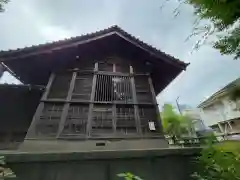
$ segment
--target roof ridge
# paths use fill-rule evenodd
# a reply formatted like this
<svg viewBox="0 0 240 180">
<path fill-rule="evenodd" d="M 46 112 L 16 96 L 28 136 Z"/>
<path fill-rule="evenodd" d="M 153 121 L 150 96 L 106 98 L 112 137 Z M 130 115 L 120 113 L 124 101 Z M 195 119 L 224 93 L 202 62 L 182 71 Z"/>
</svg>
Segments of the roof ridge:
<svg viewBox="0 0 240 180">
<path fill-rule="evenodd" d="M 149 50 L 155 53 L 160 53 L 165 56 L 174 60 L 183 66 L 186 66 L 190 64 L 188 63 L 186 63 L 164 52 L 149 44 L 144 42 L 138 38 L 131 34 L 127 32 L 117 25 L 113 25 L 109 27 L 101 30 L 100 30 L 90 33 L 83 34 L 78 36 L 67 38 L 55 41 L 49 42 L 44 43 L 36 45 L 28 46 L 22 48 L 12 49 L 1 51 L 0 52 L 0 58 L 6 58 L 6 56 L 10 55 L 10 57 L 12 53 L 16 53 L 32 51 L 36 50 L 39 48 L 47 49 L 49 46 L 56 45 L 61 45 L 61 43 L 72 43 L 83 40 L 89 38 L 98 36 L 102 34 L 108 34 L 106 33 L 116 32 L 120 33 L 125 36 L 133 40 L 138 44 L 141 46 L 144 46 L 144 48 Z"/>
<path fill-rule="evenodd" d="M 238 78 L 237 78 L 221 88 L 215 92 L 208 98 L 201 102 L 197 107 L 200 107 L 204 105 L 205 104 L 209 103 L 209 101 L 210 101 L 214 98 L 216 98 L 220 93 L 220 95 L 230 89 L 238 85 L 239 83 L 240 85 L 240 77 Z"/>
<path fill-rule="evenodd" d="M 118 29 L 123 31 L 126 32 L 118 26 L 117 25 L 113 25 L 109 27 L 104 29 L 98 30 L 94 32 L 90 33 L 84 33 L 80 35 L 76 36 L 74 36 L 67 38 L 56 40 L 38 44 L 39 45 L 33 45 L 27 46 L 20 48 L 11 49 L 5 50 L 0 50 L 0 54 L 3 53 L 8 52 L 12 52 L 21 50 L 31 48 L 39 47 L 43 46 L 52 45 L 56 43 L 64 42 L 69 40 L 73 40 L 80 37 L 85 36 L 87 36 L 95 34 L 101 33 L 108 30 L 118 28 Z"/>
</svg>

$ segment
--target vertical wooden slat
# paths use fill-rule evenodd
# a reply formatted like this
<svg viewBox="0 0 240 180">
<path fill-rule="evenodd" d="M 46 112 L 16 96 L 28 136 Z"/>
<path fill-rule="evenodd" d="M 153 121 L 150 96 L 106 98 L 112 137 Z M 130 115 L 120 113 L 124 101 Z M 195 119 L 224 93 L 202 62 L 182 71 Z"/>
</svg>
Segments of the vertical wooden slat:
<svg viewBox="0 0 240 180">
<path fill-rule="evenodd" d="M 110 77 L 111 89 L 111 100 L 112 104 L 114 100 L 113 96 L 114 98 L 114 87 L 113 76 Z"/>
<path fill-rule="evenodd" d="M 134 77 L 133 75 L 131 78 L 131 85 L 132 93 L 134 108 L 134 114 L 136 122 L 137 131 L 138 133 L 142 133 L 141 128 L 141 124 L 139 114 L 139 110 L 137 104 L 138 104 L 137 102 L 136 91 Z M 133 73 L 133 69 L 131 65 L 130 67 L 130 71 L 131 75 Z"/>
<path fill-rule="evenodd" d="M 97 78 L 99 85 L 99 101 L 102 101 L 102 76 L 100 75 L 98 75 L 98 80 Z"/>
<path fill-rule="evenodd" d="M 48 83 L 42 96 L 39 104 L 34 115 L 30 126 L 26 135 L 26 139 L 28 138 L 32 138 L 36 136 L 36 128 L 37 122 L 39 119 L 41 115 L 44 108 L 44 102 L 41 102 L 45 100 L 46 100 L 49 93 L 55 77 L 55 75 L 53 72 L 50 76 Z"/>
<path fill-rule="evenodd" d="M 105 101 L 105 77 L 106 76 L 102 75 L 102 97 L 103 95 L 102 100 Z"/>
<path fill-rule="evenodd" d="M 91 101 L 89 105 L 88 121 L 87 124 L 87 136 L 91 136 L 92 123 L 93 111 L 93 104 L 95 95 L 96 87 L 97 79 L 97 75 L 98 74 L 94 73 L 92 87 L 91 96 L 90 101 Z M 97 72 L 98 70 L 98 63 L 95 63 L 95 66 L 94 71 Z"/>
<path fill-rule="evenodd" d="M 106 101 L 109 101 L 108 97 L 109 93 L 109 87 L 108 80 L 109 76 L 105 76 L 106 78 L 105 85 L 106 97 Z"/>
<path fill-rule="evenodd" d="M 159 130 L 162 134 L 163 129 L 161 121 L 162 121 L 161 118 L 160 113 L 157 102 L 156 97 L 155 91 L 153 85 L 152 80 L 150 76 L 148 76 L 148 81 L 150 88 L 151 93 L 153 101 L 154 105 L 155 103 L 155 108 L 157 117 L 156 118 L 156 122 L 159 128 Z"/>
<path fill-rule="evenodd" d="M 72 78 L 70 84 L 69 91 L 68 89 L 67 101 L 70 101 L 72 97 L 72 95 L 74 88 L 77 75 L 77 72 L 73 72 Z"/>
<path fill-rule="evenodd" d="M 36 137 L 37 136 L 36 132 L 36 128 L 37 122 L 39 119 L 41 115 L 44 108 L 44 102 L 40 102 L 40 104 L 39 104 L 33 117 L 32 123 L 31 124 L 26 135 L 25 139 L 32 138 Z"/>
<path fill-rule="evenodd" d="M 57 137 L 59 137 L 62 131 L 63 131 L 67 116 L 70 105 L 70 103 L 68 102 L 64 104 L 63 110 L 61 116 L 61 118 L 58 129 Z M 72 95 L 74 88 L 75 83 L 77 75 L 77 72 L 73 72 L 72 78 L 70 84 L 69 91 L 68 89 L 67 101 L 70 101 L 72 97 Z"/>
<path fill-rule="evenodd" d="M 57 139 L 59 137 L 64 128 L 68 113 L 69 107 L 70 107 L 70 103 L 65 103 L 63 107 L 63 111 L 62 112 L 60 121 L 57 134 Z"/>
<path fill-rule="evenodd" d="M 117 115 L 116 108 L 116 104 L 113 104 L 112 109 L 112 120 L 113 130 L 115 134 L 116 132 L 116 125 Z"/>
<path fill-rule="evenodd" d="M 98 83 L 96 81 L 96 88 L 94 101 L 98 101 L 98 92 L 97 94 L 98 90 Z"/>
<path fill-rule="evenodd" d="M 151 93 L 152 98 L 152 102 L 155 104 L 157 104 L 156 96 L 152 81 L 151 77 L 149 75 L 148 77 L 148 81 Z"/>
<path fill-rule="evenodd" d="M 52 85 L 55 78 L 55 74 L 53 72 L 50 76 L 49 80 L 44 93 L 41 99 L 42 100 L 46 100 L 49 93 Z"/>
</svg>

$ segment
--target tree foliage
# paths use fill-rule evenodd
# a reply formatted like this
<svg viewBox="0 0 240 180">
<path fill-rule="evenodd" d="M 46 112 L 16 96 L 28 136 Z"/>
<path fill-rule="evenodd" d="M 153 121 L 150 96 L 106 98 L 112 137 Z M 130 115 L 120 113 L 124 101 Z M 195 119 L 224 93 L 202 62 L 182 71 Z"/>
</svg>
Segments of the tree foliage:
<svg viewBox="0 0 240 180">
<path fill-rule="evenodd" d="M 183 134 L 188 134 L 189 131 L 191 131 L 191 125 L 192 127 L 191 121 L 187 116 L 181 115 L 175 112 L 173 106 L 169 104 L 165 104 L 163 108 L 163 110 L 161 114 L 162 118 L 162 121 L 163 129 L 165 133 L 173 138 L 173 140 L 181 138 Z"/>
<path fill-rule="evenodd" d="M 0 180 L 15 178 L 16 178 L 16 175 L 15 174 L 10 168 L 6 167 L 5 157 L 4 156 L 0 156 Z"/>
<path fill-rule="evenodd" d="M 214 43 L 213 47 L 219 50 L 223 54 L 232 54 L 235 56 L 235 60 L 236 59 L 240 57 L 240 25 L 239 21 L 240 19 L 240 1 L 238 0 L 186 0 L 185 2 L 193 6 L 195 10 L 195 14 L 200 18 L 200 20 L 206 19 L 211 21 L 213 27 L 211 32 L 208 32 L 208 34 L 218 33 L 220 32 L 222 33 L 218 35 L 218 40 Z"/>
<path fill-rule="evenodd" d="M 189 37 L 197 35 L 202 35 L 201 39 L 197 41 L 194 47 L 194 50 L 198 49 L 201 45 L 206 43 L 210 38 L 210 40 L 214 39 L 212 43 L 214 48 L 218 49 L 221 54 L 230 55 L 234 55 L 235 59 L 240 58 L 240 0 L 178 0 L 180 4 L 179 4 L 178 8 L 174 11 L 175 15 L 179 15 L 179 6 L 183 4 L 188 4 L 194 7 L 194 12 L 196 15 L 197 19 L 195 23 L 195 27 L 193 29 L 193 33 Z M 200 22 L 204 22 L 204 26 L 199 26 Z"/>
<path fill-rule="evenodd" d="M 239 180 L 240 178 L 240 155 L 239 151 L 235 148 L 229 148 L 227 145 L 223 148 L 220 147 L 223 145 L 213 145 L 213 144 L 208 147 L 202 150 L 201 154 L 197 159 L 196 164 L 197 162 L 197 172 L 194 173 L 193 176 L 196 180 Z M 238 146 L 237 141 L 236 142 L 235 146 Z"/>
<path fill-rule="evenodd" d="M 144 180 L 138 176 L 135 175 L 130 172 L 124 172 L 126 173 L 121 173 L 117 174 L 117 176 L 125 179 L 126 180 Z"/>
<path fill-rule="evenodd" d="M 11 0 L 0 0 L 0 12 L 3 12 L 4 10 L 4 5 L 10 1 Z"/>
</svg>

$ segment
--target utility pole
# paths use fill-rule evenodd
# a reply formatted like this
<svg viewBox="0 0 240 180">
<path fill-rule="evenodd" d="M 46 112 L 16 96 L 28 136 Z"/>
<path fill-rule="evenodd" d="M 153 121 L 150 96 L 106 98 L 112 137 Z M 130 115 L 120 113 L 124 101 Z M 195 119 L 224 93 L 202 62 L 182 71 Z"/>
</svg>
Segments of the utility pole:
<svg viewBox="0 0 240 180">
<path fill-rule="evenodd" d="M 180 97 L 179 95 L 176 99 L 176 102 L 179 113 L 182 115 L 182 113 L 180 109 L 179 102 L 178 104 L 178 100 Z"/>
</svg>

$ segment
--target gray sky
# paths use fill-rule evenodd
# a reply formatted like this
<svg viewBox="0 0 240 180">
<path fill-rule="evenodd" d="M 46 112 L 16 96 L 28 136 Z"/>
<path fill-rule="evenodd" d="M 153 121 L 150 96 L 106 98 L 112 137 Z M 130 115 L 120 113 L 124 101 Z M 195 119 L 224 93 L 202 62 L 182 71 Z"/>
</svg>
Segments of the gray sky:
<svg viewBox="0 0 240 180">
<path fill-rule="evenodd" d="M 191 7 L 186 5 L 182 6 L 180 15 L 176 18 L 173 17 L 173 11 L 178 5 L 178 0 L 170 0 L 161 11 L 160 8 L 164 0 L 152 0 L 150 1 L 144 0 L 63 0 L 59 1 L 55 0 L 26 0 L 16 1 L 12 0 L 6 7 L 6 12 L 0 14 L 0 20 L 1 24 L 0 31 L 0 49 L 4 50 L 18 48 L 79 35 L 106 28 L 112 25 L 118 25 L 131 34 L 167 53 L 184 61 L 191 63 L 186 72 L 184 72 L 173 81 L 158 97 L 159 105 L 166 102 L 175 103 L 175 99 L 179 96 L 179 103 L 195 106 L 231 81 L 240 76 L 240 60 L 236 61 L 230 56 L 221 56 L 218 51 L 214 50 L 209 46 L 204 46 L 198 51 L 190 55 L 190 53 L 196 39 L 185 42 L 186 37 L 191 33 L 194 20 L 193 11 Z M 1 81 L 11 83 L 16 81 L 6 73 Z"/>
</svg>

